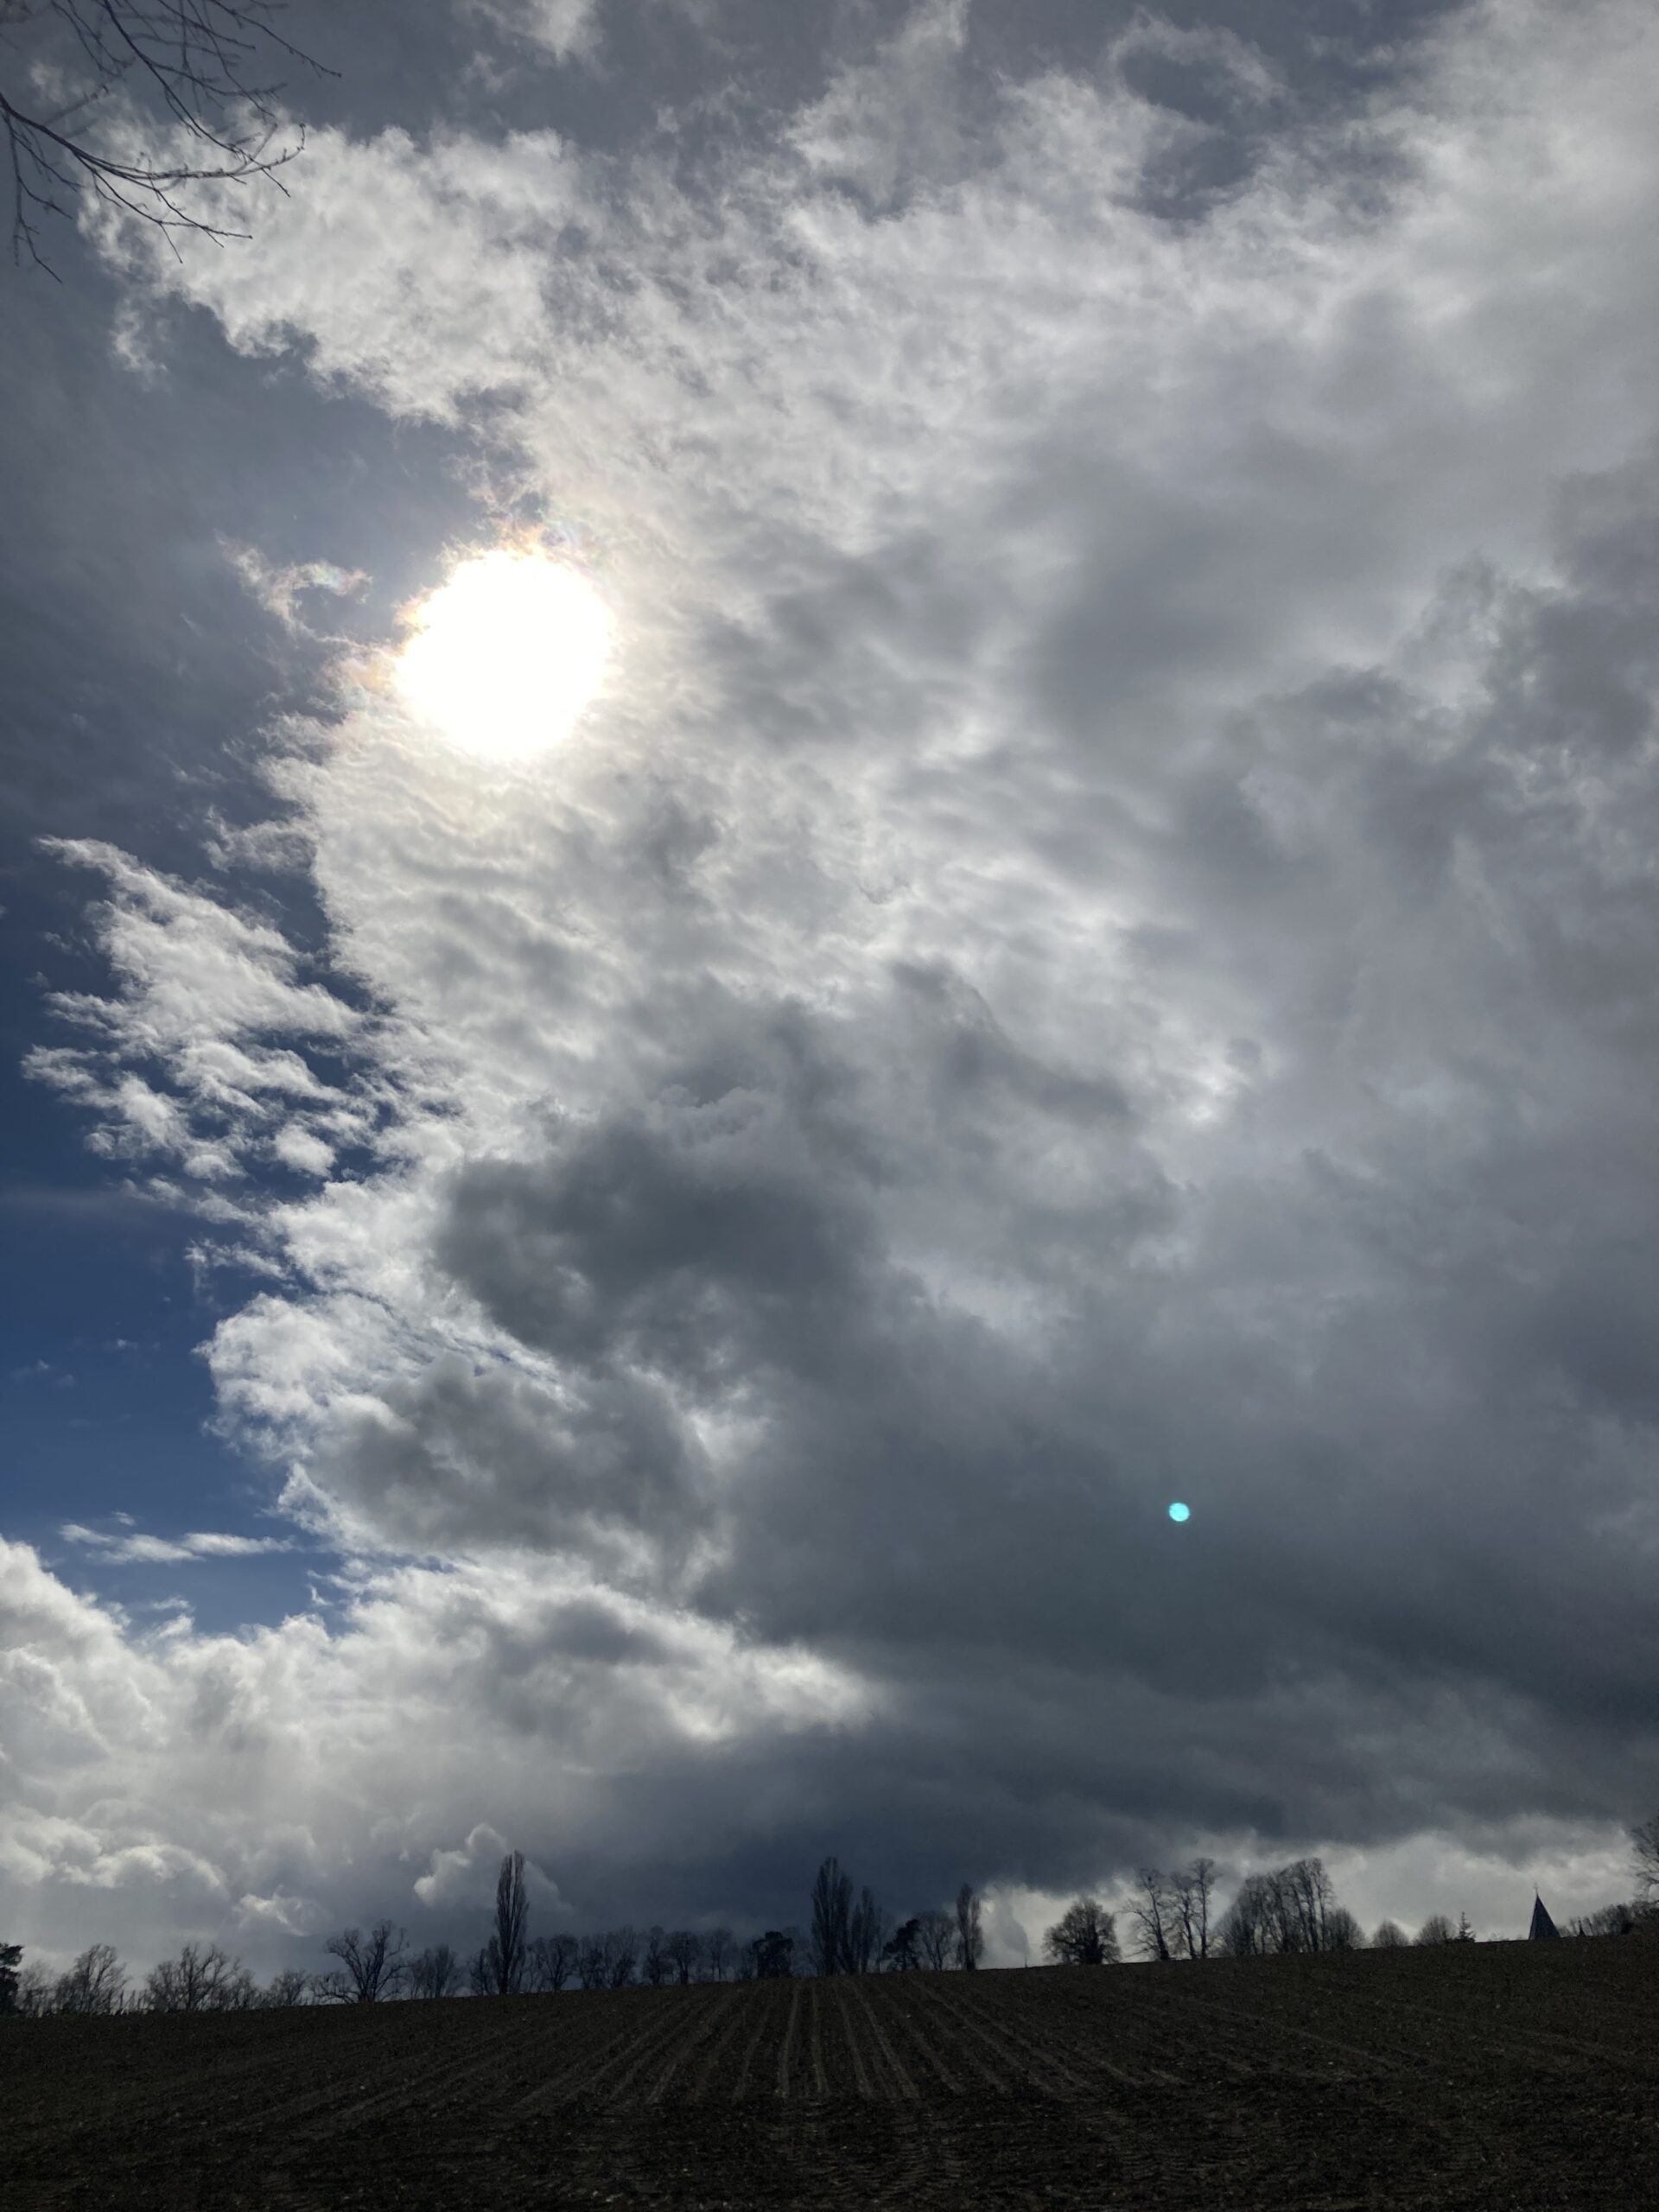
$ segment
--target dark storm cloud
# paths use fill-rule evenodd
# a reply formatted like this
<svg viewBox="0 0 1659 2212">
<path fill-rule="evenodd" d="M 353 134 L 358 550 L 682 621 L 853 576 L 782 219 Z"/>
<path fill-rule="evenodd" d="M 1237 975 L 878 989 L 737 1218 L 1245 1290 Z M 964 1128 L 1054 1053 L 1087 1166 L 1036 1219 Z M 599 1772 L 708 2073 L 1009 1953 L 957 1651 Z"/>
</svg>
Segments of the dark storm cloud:
<svg viewBox="0 0 1659 2212">
<path fill-rule="evenodd" d="M 1001 1228 L 1003 1279 L 1062 1287 L 1064 1311 L 1019 1343 L 926 1292 L 894 1245 L 917 1185 L 997 1175 L 1017 1117 L 1109 1129 L 1130 1115 L 1121 1090 L 1021 1061 L 934 970 L 900 971 L 880 1030 L 859 1034 L 856 1054 L 906 1068 L 904 1097 L 879 1121 L 845 1039 L 781 1013 L 738 1058 L 711 1056 L 626 1119 L 577 1132 L 546 1161 L 474 1166 L 455 1181 L 437 1255 L 502 1326 L 574 1375 L 656 1376 L 691 1407 L 730 1405 L 765 1439 L 720 1490 L 724 1559 L 702 1579 L 700 1603 L 849 1658 L 918 1700 L 891 1754 L 938 1778 L 971 1740 L 975 1768 L 950 1821 L 1058 1711 L 1076 1773 L 1044 1734 L 1043 1768 L 1075 1828 L 1074 1796 L 1113 1807 L 1115 1848 L 1198 1820 L 1361 1840 L 1446 1814 L 1495 1819 L 1518 1788 L 1540 1808 L 1619 1808 L 1659 1657 L 1649 1613 L 1649 1503 L 1634 1440 L 1653 1419 L 1656 1211 L 1644 1134 L 1653 1045 L 1649 993 L 1631 951 L 1652 942 L 1651 891 L 1637 862 L 1653 795 L 1624 731 L 1649 677 L 1646 628 L 1619 626 L 1651 554 L 1633 481 L 1566 496 L 1557 585 L 1481 602 L 1483 677 L 1467 706 L 1450 715 L 1401 678 L 1354 672 L 1272 701 L 1173 783 L 1160 868 L 1185 927 L 1147 957 L 1173 988 L 1185 962 L 1237 980 L 1257 1009 L 1274 1073 L 1254 1079 L 1249 1122 L 1307 1130 L 1263 1177 L 1245 1142 L 1203 1192 L 1148 1174 L 1066 1218 L 1014 1211 Z M 1448 1701 L 1488 1747 L 1472 1771 L 1425 1717 Z M 892 1802 L 879 1731 L 863 1744 L 871 1808 Z M 1195 1505 L 1190 1530 L 1159 1529 L 1172 1495 Z M 1108 1837 L 1087 1823 L 1068 1867 Z M 907 1000 L 937 1018 L 907 1032 Z"/>
<path fill-rule="evenodd" d="M 210 897 L 116 855 L 98 925 L 121 986 L 47 1067 L 143 1163 L 221 1208 L 203 1230 L 262 1273 L 209 1357 L 230 1433 L 268 1456 L 289 1510 L 357 1561 L 321 1611 L 245 1641 L 146 1643 L 9 1553 L 7 1600 L 53 1660 L 29 1880 L 129 1878 L 73 1747 L 124 1741 L 129 1699 L 281 1777 L 298 1713 L 359 1780 L 258 1849 L 150 1817 L 260 1923 L 342 1896 L 360 1809 L 385 1807 L 384 1869 L 480 1866 L 522 1839 L 590 1916 L 795 1916 L 802 1874 L 835 1844 L 897 1904 L 925 1904 L 967 1875 L 1053 1890 L 1211 1844 L 1360 1850 L 1462 1828 L 1497 1864 L 1531 1822 L 1616 1823 L 1654 1766 L 1655 924 L 1650 613 L 1659 561 L 1643 314 L 1651 138 L 1605 10 L 1606 53 L 1528 10 L 846 12 L 618 5 L 561 69 L 505 5 L 428 25 L 359 107 L 327 88 L 303 195 L 250 258 L 123 266 L 150 306 L 177 296 L 191 366 L 355 446 L 365 513 L 407 435 L 489 454 L 576 533 L 619 610 L 613 683 L 549 763 L 499 773 L 433 743 L 372 687 L 266 764 L 327 929 L 336 998 L 219 885 Z M 274 1202 L 266 1103 L 215 1099 L 212 1154 L 185 1072 L 335 1021 L 340 1109 L 363 1125 L 330 1159 L 314 1113 Z M 237 524 L 270 570 L 318 556 L 384 573 L 373 533 Z M 441 55 L 457 126 L 412 138 Z"/>
</svg>

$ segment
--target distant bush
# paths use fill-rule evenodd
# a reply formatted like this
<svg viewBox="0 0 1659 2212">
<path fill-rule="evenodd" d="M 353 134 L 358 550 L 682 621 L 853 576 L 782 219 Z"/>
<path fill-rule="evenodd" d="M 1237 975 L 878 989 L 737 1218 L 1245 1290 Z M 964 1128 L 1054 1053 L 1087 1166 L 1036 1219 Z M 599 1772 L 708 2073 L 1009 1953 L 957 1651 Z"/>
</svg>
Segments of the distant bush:
<svg viewBox="0 0 1659 2212">
<path fill-rule="evenodd" d="M 1417 1947 L 1431 1947 L 1452 1942 L 1456 1939 L 1457 1932 L 1449 1918 L 1443 1914 L 1435 1914 L 1424 1922 L 1414 1940 Z"/>
<path fill-rule="evenodd" d="M 1371 1937 L 1371 1947 L 1376 1949 L 1382 1949 L 1408 1947 L 1409 1940 L 1402 1928 L 1394 1920 L 1385 1919 L 1378 1926 Z"/>
</svg>

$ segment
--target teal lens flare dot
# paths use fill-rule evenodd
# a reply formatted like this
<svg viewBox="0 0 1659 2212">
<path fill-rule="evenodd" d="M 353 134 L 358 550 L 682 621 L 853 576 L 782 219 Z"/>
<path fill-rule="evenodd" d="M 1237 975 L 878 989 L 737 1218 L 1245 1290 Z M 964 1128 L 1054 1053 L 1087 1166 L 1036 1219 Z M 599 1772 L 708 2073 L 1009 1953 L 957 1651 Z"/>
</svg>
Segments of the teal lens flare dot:
<svg viewBox="0 0 1659 2212">
<path fill-rule="evenodd" d="M 1190 1518 L 1190 1509 L 1185 1503 L 1176 1502 L 1171 1503 L 1168 1508 L 1168 1516 L 1172 1521 L 1179 1523 L 1185 1522 Z"/>
</svg>

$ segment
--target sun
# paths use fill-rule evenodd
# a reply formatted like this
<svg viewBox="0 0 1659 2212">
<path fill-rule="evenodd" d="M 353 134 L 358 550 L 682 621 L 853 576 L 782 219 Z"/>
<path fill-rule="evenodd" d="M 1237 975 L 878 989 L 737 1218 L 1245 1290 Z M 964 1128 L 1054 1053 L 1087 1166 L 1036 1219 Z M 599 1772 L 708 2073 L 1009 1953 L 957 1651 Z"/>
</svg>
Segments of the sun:
<svg viewBox="0 0 1659 2212">
<path fill-rule="evenodd" d="M 496 760 L 524 759 L 564 739 L 601 684 L 613 645 L 613 619 L 598 591 L 577 569 L 542 555 L 495 550 L 463 560 L 447 582 L 421 603 L 412 619 L 413 632 L 397 658 L 395 686 L 409 709 L 462 751 Z"/>
</svg>

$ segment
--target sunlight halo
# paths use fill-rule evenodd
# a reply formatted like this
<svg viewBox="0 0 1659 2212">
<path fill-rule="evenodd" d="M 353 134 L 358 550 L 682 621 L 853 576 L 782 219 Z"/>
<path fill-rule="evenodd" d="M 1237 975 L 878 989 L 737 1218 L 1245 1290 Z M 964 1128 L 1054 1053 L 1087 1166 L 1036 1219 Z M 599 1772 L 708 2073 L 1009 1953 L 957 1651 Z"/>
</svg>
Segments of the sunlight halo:
<svg viewBox="0 0 1659 2212">
<path fill-rule="evenodd" d="M 541 555 L 499 549 L 467 558 L 414 611 L 411 635 L 396 659 L 395 684 L 406 706 L 460 750 L 494 760 L 523 760 L 563 741 L 601 687 L 613 644 L 613 620 L 597 589 L 580 571 Z"/>
</svg>

